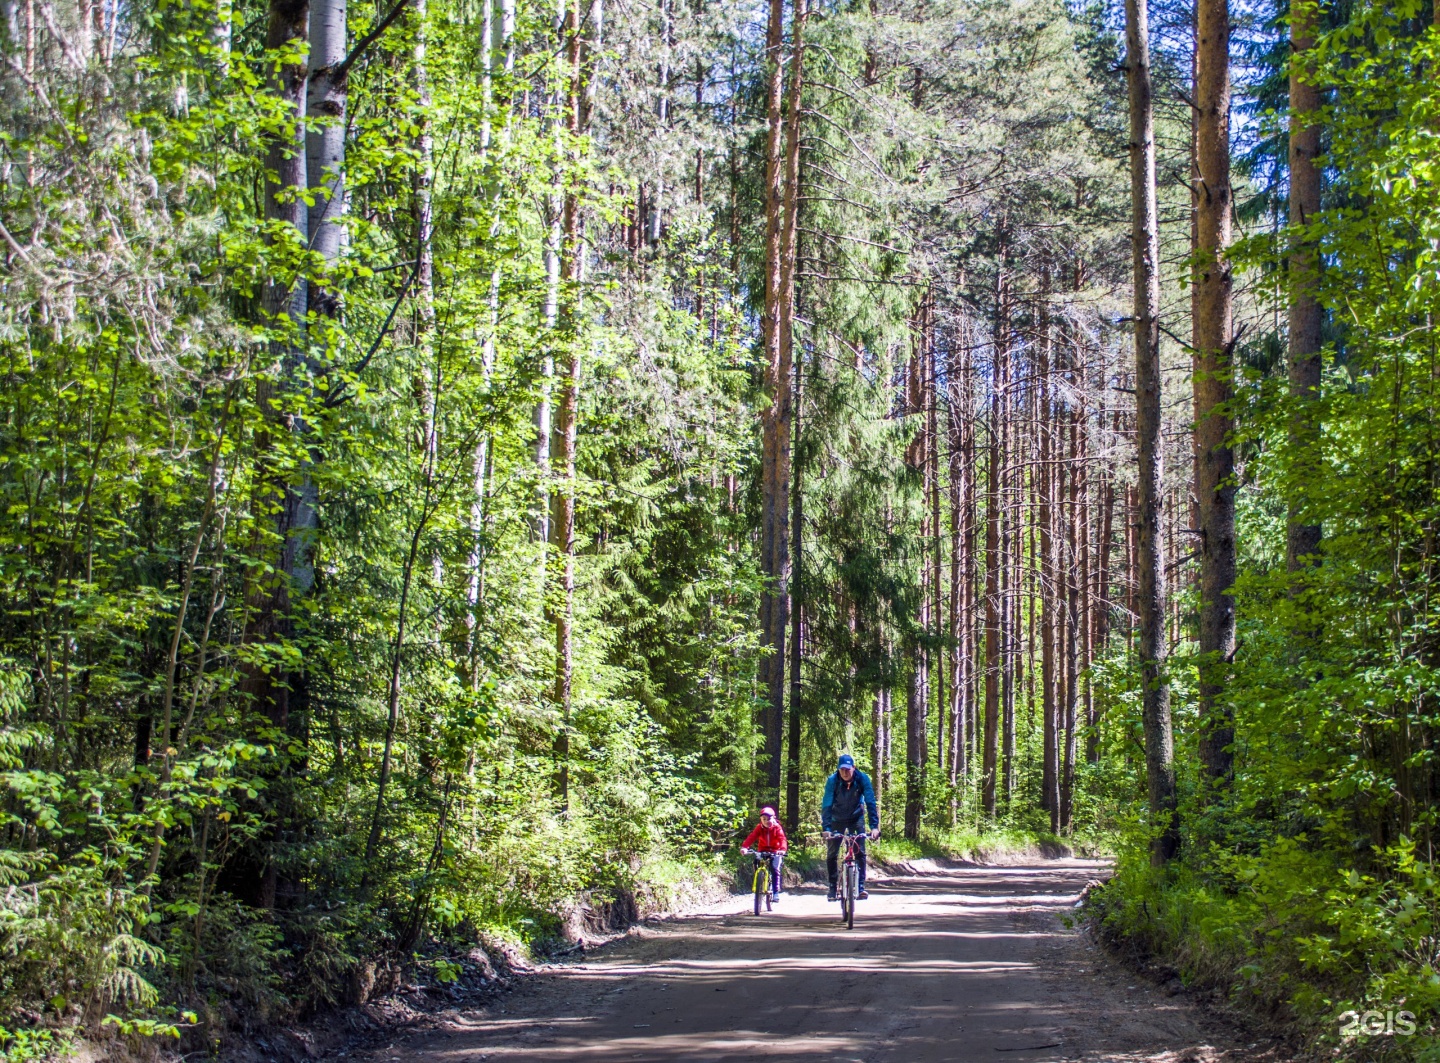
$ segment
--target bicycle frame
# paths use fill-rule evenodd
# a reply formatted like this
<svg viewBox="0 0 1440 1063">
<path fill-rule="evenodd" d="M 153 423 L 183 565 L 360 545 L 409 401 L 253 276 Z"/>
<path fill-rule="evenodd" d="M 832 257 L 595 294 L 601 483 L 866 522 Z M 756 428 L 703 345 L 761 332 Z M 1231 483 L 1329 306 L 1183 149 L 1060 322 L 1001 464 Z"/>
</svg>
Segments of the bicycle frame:
<svg viewBox="0 0 1440 1063">
<path fill-rule="evenodd" d="M 754 912 L 757 916 L 761 914 L 762 894 L 766 911 L 772 910 L 772 891 L 776 886 L 771 881 L 773 874 L 772 859 L 776 853 L 756 850 L 751 853 L 754 863 L 754 873 L 752 881 L 752 889 L 754 896 Z"/>
<path fill-rule="evenodd" d="M 839 892 L 842 909 L 841 916 L 848 929 L 853 928 L 856 902 L 858 898 L 858 884 L 859 872 L 855 854 L 857 847 L 867 839 L 868 835 L 864 832 L 855 833 L 848 830 L 841 833 L 822 832 L 822 837 L 828 840 L 839 838 L 844 850 L 840 876 Z"/>
</svg>

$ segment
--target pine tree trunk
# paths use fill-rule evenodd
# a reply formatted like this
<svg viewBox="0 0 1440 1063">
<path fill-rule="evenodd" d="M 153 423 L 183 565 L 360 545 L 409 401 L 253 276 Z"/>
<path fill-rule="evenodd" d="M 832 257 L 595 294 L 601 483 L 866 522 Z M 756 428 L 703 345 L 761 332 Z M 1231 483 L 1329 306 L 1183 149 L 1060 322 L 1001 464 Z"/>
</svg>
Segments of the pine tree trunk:
<svg viewBox="0 0 1440 1063">
<path fill-rule="evenodd" d="M 1004 370 L 1003 336 L 997 332 L 994 354 L 995 363 L 991 382 L 986 506 L 985 555 L 985 581 L 984 744 L 982 775 L 982 808 L 992 818 L 996 812 L 997 773 L 999 756 L 1001 639 L 1000 569 L 1002 561 L 1000 537 L 1002 440 L 1001 392 Z M 1004 281 L 998 280 L 997 296 Z M 1003 305 L 1003 300 L 997 299 L 997 305 Z"/>
<path fill-rule="evenodd" d="M 793 420 L 796 457 L 793 472 L 791 533 L 793 538 L 793 570 L 791 583 L 793 607 L 790 640 L 790 655 L 788 739 L 785 806 L 786 828 L 793 836 L 799 831 L 802 684 L 801 665 L 803 654 L 803 557 L 802 553 L 803 515 L 802 465 L 798 459 L 802 422 L 803 364 L 795 367 Z"/>
<path fill-rule="evenodd" d="M 784 0 L 771 0 L 766 35 L 767 93 L 767 128 L 765 166 L 764 303 L 761 326 L 765 361 L 764 386 L 771 402 L 762 414 L 762 496 L 761 573 L 765 582 L 761 598 L 762 647 L 767 651 L 762 672 L 767 698 L 763 724 L 766 783 L 762 799 L 778 802 L 781 775 L 784 696 L 784 666 L 785 600 L 788 578 L 780 559 L 782 549 L 788 549 L 788 465 L 781 452 L 788 447 L 790 391 L 788 367 L 783 366 L 780 322 L 784 207 L 784 125 L 783 26 Z"/>
<path fill-rule="evenodd" d="M 1227 409 L 1232 396 L 1232 271 L 1224 256 L 1231 238 L 1232 196 L 1230 180 L 1229 114 L 1230 101 L 1228 0 L 1198 0 L 1196 46 L 1196 170 L 1198 175 L 1193 320 L 1195 432 L 1195 492 L 1198 503 L 1200 546 L 1199 680 L 1200 758 L 1204 773 L 1214 782 L 1228 779 L 1232 769 L 1233 718 L 1223 698 L 1228 662 L 1235 649 L 1235 611 L 1231 591 L 1236 575 L 1234 454 L 1228 440 L 1235 424 Z"/>
<path fill-rule="evenodd" d="M 956 819 L 956 788 L 966 777 L 968 690 L 966 633 L 970 625 L 969 605 L 965 589 L 964 526 L 968 504 L 965 481 L 964 428 L 963 420 L 968 412 L 968 392 L 962 338 L 951 345 L 948 369 L 949 382 L 947 436 L 949 451 L 948 474 L 950 493 L 950 610 L 949 614 L 950 678 L 949 780 L 951 788 L 951 824 Z"/>
<path fill-rule="evenodd" d="M 1116 505 L 1116 491 L 1113 479 L 1107 476 L 1104 482 L 1101 537 L 1099 556 L 1098 591 L 1100 599 L 1098 611 L 1094 644 L 1097 655 L 1105 653 L 1109 643 L 1114 594 L 1112 563 L 1114 532 L 1114 517 Z"/>
<path fill-rule="evenodd" d="M 1289 273 L 1288 369 L 1292 412 L 1288 442 L 1293 455 L 1293 482 L 1303 486 L 1314 482 L 1318 468 L 1319 427 L 1316 406 L 1321 383 L 1322 309 L 1316 297 L 1320 260 L 1314 241 L 1292 233 Z M 1320 91 L 1304 67 L 1315 44 L 1320 10 L 1315 0 L 1296 0 L 1291 5 L 1291 57 L 1289 75 L 1289 221 L 1292 228 L 1313 224 L 1321 208 L 1321 171 L 1315 160 L 1320 151 Z M 1287 532 L 1287 565 L 1292 574 L 1316 563 L 1321 541 L 1321 527 L 1304 516 L 1303 487 L 1292 489 Z"/>
<path fill-rule="evenodd" d="M 930 521 L 929 551 L 931 576 L 930 631 L 935 648 L 930 653 L 935 681 L 938 718 L 935 747 L 936 770 L 943 779 L 947 766 L 948 738 L 950 730 L 950 707 L 946 695 L 947 685 L 946 654 L 939 648 L 943 621 L 942 567 L 941 480 L 939 416 L 938 407 L 939 383 L 933 295 L 927 291 L 924 307 L 924 326 L 926 351 L 928 466 Z"/>
<path fill-rule="evenodd" d="M 907 447 L 906 464 L 921 475 L 921 505 L 920 548 L 916 574 L 919 585 L 917 626 L 922 636 L 910 645 L 911 661 L 906 709 L 906 782 L 904 836 L 912 840 L 918 839 L 923 809 L 924 775 L 927 748 L 926 735 L 926 714 L 928 698 L 924 636 L 929 617 L 929 550 L 925 547 L 929 526 L 929 441 L 924 419 L 926 412 L 926 358 L 922 309 L 917 309 L 910 322 L 912 351 L 907 373 L 905 407 L 907 413 L 921 415 L 921 426 Z"/>
<path fill-rule="evenodd" d="M 1063 585 L 1065 692 L 1063 707 L 1063 743 L 1060 788 L 1060 829 L 1067 832 L 1072 826 L 1073 796 L 1077 747 L 1077 724 L 1079 697 L 1078 673 L 1080 634 L 1084 617 L 1080 614 L 1078 584 L 1079 554 L 1084 545 L 1079 537 L 1081 499 L 1079 489 L 1081 473 L 1078 457 L 1079 416 L 1073 408 L 1068 415 L 1069 454 L 1067 459 L 1069 498 L 1065 510 Z"/>
<path fill-rule="evenodd" d="M 1055 482 L 1053 432 L 1053 404 L 1050 385 L 1052 332 L 1048 316 L 1049 272 L 1042 277 L 1042 290 L 1038 379 L 1040 393 L 1039 408 L 1040 459 L 1038 520 L 1040 539 L 1039 550 L 1041 569 L 1040 579 L 1042 602 L 1041 657 L 1041 696 L 1043 720 L 1042 747 L 1042 771 L 1040 807 L 1049 812 L 1051 832 L 1059 831 L 1059 791 L 1056 660 L 1058 567 L 1055 556 L 1053 500 Z"/>
<path fill-rule="evenodd" d="M 1093 763 L 1098 760 L 1095 707 L 1089 670 L 1092 662 L 1093 610 L 1091 587 L 1093 556 L 1091 545 L 1091 489 L 1088 458 L 1088 413 L 1082 397 L 1079 415 L 1079 449 L 1080 507 L 1077 534 L 1080 556 L 1078 579 L 1079 599 L 1078 609 L 1080 669 L 1083 674 L 1081 695 L 1085 725 L 1087 761 Z"/>
<path fill-rule="evenodd" d="M 1038 475 L 1039 403 L 1039 384 L 1033 377 L 1027 400 L 1025 454 L 1031 455 L 1025 464 L 1026 471 L 1025 486 L 1026 498 L 1024 523 L 1026 539 L 1023 559 L 1026 620 L 1025 625 L 1025 698 L 1026 704 L 1025 729 L 1030 737 L 1035 733 L 1035 715 L 1038 703 L 1037 693 L 1039 633 L 1038 628 L 1039 588 L 1038 515 L 1040 488 Z M 1032 351 L 1031 359 L 1032 373 L 1039 362 Z"/>
<path fill-rule="evenodd" d="M 884 786 L 885 740 L 885 691 L 881 689 L 875 692 L 872 716 L 872 783 L 875 793 L 877 804 L 884 808 L 883 798 L 886 792 Z"/>
<path fill-rule="evenodd" d="M 978 693 L 981 671 L 978 637 L 979 605 L 977 586 L 979 571 L 976 546 L 979 534 L 979 514 L 975 404 L 977 397 L 973 356 L 967 352 L 965 366 L 965 403 L 966 415 L 962 425 L 964 454 L 962 472 L 965 502 L 964 515 L 962 579 L 965 608 L 965 625 L 962 634 L 965 677 L 966 724 L 968 748 L 964 755 L 970 776 L 974 776 L 974 765 L 980 761 L 980 699 Z"/>
<path fill-rule="evenodd" d="M 1140 642 L 1139 653 L 1149 806 L 1154 836 L 1152 859 L 1157 866 L 1167 863 L 1178 849 L 1174 752 L 1165 632 L 1166 590 L 1162 551 L 1163 499 L 1162 404 L 1161 400 L 1159 247 L 1153 102 L 1150 59 L 1147 0 L 1126 0 L 1126 54 L 1131 174 L 1138 471 L 1137 498 L 1138 537 L 1137 553 Z"/>
<path fill-rule="evenodd" d="M 555 743 L 558 795 L 563 811 L 570 811 L 569 765 L 571 732 L 573 724 L 573 638 L 576 546 L 575 515 L 576 448 L 581 384 L 583 332 L 581 296 L 584 248 L 580 193 L 572 189 L 564 195 L 561 223 L 558 393 L 554 436 L 559 451 L 553 456 L 559 476 L 554 491 L 554 511 L 551 525 L 552 593 L 556 653 L 553 702 L 561 720 Z M 572 141 L 588 132 L 590 123 L 589 84 L 596 42 L 586 41 L 579 2 L 569 7 L 565 28 L 569 70 L 565 122 Z M 597 35 L 601 21 L 597 13 L 599 0 L 593 0 L 587 21 Z"/>
<path fill-rule="evenodd" d="M 1000 486 L 998 502 L 999 516 L 999 546 L 998 569 L 999 583 L 1000 757 L 1000 801 L 1007 809 L 1011 802 L 1014 747 L 1014 634 L 1013 557 L 1012 545 L 1014 526 L 1011 484 L 1011 394 L 1008 337 L 1008 304 L 1002 296 L 999 326 L 1006 334 L 1002 346 L 1002 369 L 998 384 L 1003 396 L 1000 406 L 999 451 Z"/>
</svg>

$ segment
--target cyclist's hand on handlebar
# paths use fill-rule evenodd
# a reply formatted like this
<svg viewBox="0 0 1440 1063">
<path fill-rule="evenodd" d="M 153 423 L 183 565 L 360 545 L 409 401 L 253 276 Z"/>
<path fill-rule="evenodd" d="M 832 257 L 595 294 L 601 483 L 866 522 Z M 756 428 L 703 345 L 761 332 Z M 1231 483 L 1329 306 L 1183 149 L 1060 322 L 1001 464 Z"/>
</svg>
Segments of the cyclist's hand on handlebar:
<svg viewBox="0 0 1440 1063">
<path fill-rule="evenodd" d="M 740 849 L 740 853 L 743 855 L 749 855 L 751 852 L 751 850 L 747 848 L 742 846 Z"/>
<path fill-rule="evenodd" d="M 880 831 L 878 827 L 873 829 L 869 833 L 869 838 L 872 840 L 878 840 L 880 835 Z"/>
</svg>

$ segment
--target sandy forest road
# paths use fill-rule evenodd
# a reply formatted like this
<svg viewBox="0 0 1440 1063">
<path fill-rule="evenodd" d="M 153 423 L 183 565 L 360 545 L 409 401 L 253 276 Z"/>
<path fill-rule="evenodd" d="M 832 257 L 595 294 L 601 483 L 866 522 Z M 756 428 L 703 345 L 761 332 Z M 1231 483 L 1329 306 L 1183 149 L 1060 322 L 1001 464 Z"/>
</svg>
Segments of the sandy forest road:
<svg viewBox="0 0 1440 1063">
<path fill-rule="evenodd" d="M 370 1055 L 378 1063 L 507 1063 L 565 1061 L 679 1063 L 765 1059 L 890 1063 L 1082 1061 L 1193 1063 L 1278 1058 L 1240 1043 L 1187 1002 L 1126 973 L 1058 920 L 1103 865 L 1081 860 L 1053 860 L 1022 866 L 939 869 L 871 881 L 871 899 L 860 903 L 855 929 L 847 932 L 821 890 L 810 887 L 788 893 L 774 912 L 757 918 L 741 909 L 741 897 L 702 915 L 670 920 L 567 966 L 549 968 L 491 1005 Z"/>
</svg>

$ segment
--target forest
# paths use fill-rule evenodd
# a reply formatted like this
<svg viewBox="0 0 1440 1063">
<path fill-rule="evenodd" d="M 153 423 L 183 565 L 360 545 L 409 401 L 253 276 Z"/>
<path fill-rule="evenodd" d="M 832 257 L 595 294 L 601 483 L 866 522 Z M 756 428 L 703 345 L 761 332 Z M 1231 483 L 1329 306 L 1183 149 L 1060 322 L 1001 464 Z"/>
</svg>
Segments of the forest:
<svg viewBox="0 0 1440 1063">
<path fill-rule="evenodd" d="M 892 851 L 925 854 L 1040 843 L 1114 855 L 1087 918 L 1118 949 L 1164 961 L 1316 1049 L 1358 1059 L 1440 1057 L 1440 409 L 1440 9 L 1426 0 L 785 0 L 0 0 L 0 1055 L 9 1063 L 54 1057 L 83 1037 L 213 1055 L 252 1031 L 456 972 L 451 958 L 480 941 L 542 951 L 593 919 L 615 926 L 732 879 L 736 843 L 770 801 L 797 842 L 817 835 L 821 785 L 843 751 L 872 775 Z M 1417 1036 L 1339 1043 L 1333 1017 L 1367 1007 L 1413 1011 Z"/>
</svg>

